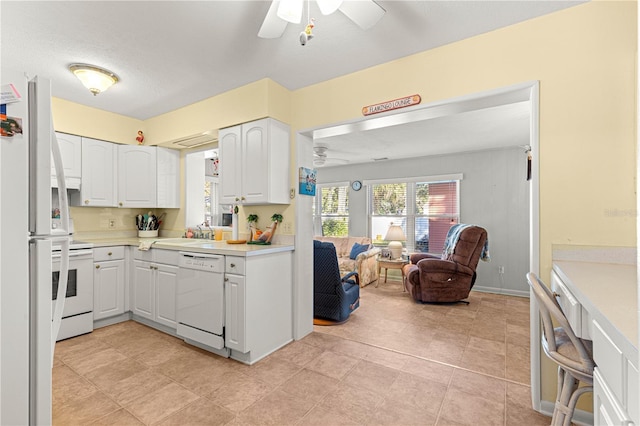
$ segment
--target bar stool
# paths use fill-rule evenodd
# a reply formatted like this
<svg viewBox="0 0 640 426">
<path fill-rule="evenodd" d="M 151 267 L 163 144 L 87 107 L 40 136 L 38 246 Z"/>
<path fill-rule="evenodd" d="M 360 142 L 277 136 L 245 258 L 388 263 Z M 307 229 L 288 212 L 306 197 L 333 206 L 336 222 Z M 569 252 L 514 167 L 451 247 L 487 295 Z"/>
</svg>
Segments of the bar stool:
<svg viewBox="0 0 640 426">
<path fill-rule="evenodd" d="M 558 390 L 551 425 L 556 426 L 570 426 L 577 400 L 582 394 L 593 391 L 593 375 L 594 363 L 592 355 L 592 342 L 578 338 L 574 333 L 559 304 L 556 299 L 556 295 L 532 273 L 527 273 L 527 280 L 532 290 L 539 309 L 543 329 L 542 344 L 545 354 L 558 365 Z M 559 327 L 554 328 L 552 318 L 556 321 Z M 583 382 L 586 386 L 579 387 L 579 382 Z"/>
</svg>

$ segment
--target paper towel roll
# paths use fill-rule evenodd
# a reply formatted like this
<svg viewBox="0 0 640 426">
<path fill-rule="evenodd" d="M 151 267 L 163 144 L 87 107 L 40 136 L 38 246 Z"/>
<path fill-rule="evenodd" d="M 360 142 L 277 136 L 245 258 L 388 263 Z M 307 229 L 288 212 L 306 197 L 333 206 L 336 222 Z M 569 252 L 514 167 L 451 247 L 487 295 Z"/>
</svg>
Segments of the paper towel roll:
<svg viewBox="0 0 640 426">
<path fill-rule="evenodd" d="M 233 215 L 232 213 L 232 240 L 238 240 L 238 215 L 234 213 Z"/>
</svg>

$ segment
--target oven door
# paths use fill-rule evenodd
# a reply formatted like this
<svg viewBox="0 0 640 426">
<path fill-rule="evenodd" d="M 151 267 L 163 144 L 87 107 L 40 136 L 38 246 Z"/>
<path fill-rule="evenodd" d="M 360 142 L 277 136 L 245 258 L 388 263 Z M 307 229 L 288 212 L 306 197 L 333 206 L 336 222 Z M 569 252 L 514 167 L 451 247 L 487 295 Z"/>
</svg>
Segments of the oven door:
<svg viewBox="0 0 640 426">
<path fill-rule="evenodd" d="M 65 304 L 63 314 L 64 318 L 93 311 L 93 272 L 92 268 L 93 258 L 93 250 L 82 250 L 70 250 L 69 255 L 69 268 L 68 281 Z M 57 296 L 60 266 L 60 253 L 54 252 L 52 255 L 52 309 L 55 309 L 55 299 Z"/>
</svg>

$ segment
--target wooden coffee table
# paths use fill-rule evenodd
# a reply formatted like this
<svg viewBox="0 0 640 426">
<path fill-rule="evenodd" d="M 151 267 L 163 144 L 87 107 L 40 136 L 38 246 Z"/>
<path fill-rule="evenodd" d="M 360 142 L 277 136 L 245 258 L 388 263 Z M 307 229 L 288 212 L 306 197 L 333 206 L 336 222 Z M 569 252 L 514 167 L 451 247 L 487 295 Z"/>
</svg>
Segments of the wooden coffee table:
<svg viewBox="0 0 640 426">
<path fill-rule="evenodd" d="M 409 263 L 409 261 L 402 259 L 393 260 L 389 259 L 381 258 L 377 258 L 378 273 L 379 277 L 376 283 L 375 287 L 378 287 L 380 281 L 380 277 L 381 269 L 385 267 L 385 277 L 384 282 L 387 283 L 387 274 L 389 269 L 399 269 L 402 273 L 403 291 L 405 291 L 404 286 L 404 282 L 405 278 L 404 274 L 403 267 Z"/>
</svg>

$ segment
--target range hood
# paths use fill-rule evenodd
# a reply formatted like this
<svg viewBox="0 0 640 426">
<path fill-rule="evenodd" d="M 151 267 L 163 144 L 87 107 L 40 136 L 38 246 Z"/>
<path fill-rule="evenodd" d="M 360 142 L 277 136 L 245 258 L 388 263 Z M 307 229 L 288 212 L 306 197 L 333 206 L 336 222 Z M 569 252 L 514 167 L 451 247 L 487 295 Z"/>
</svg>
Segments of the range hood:
<svg viewBox="0 0 640 426">
<path fill-rule="evenodd" d="M 186 137 L 175 140 L 165 145 L 165 146 L 170 145 L 174 147 L 193 148 L 202 145 L 213 143 L 219 141 L 215 135 L 214 137 L 214 132 L 206 132 Z"/>
</svg>

